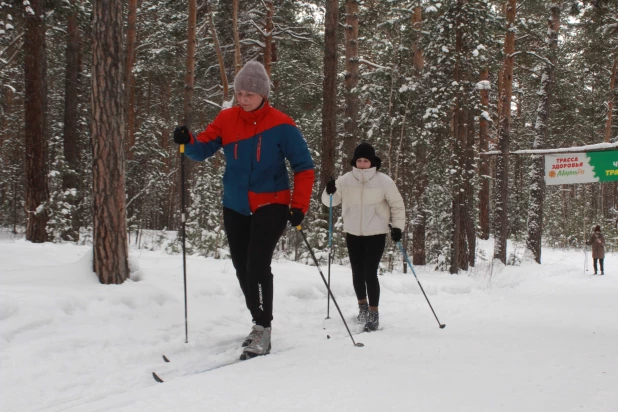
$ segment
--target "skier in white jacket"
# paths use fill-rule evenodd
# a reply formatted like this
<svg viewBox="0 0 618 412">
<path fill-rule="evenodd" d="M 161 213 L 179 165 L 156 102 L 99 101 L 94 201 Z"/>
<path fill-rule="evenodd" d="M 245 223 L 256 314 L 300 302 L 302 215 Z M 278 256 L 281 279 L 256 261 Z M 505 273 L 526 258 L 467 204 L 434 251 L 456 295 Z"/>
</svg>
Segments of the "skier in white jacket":
<svg viewBox="0 0 618 412">
<path fill-rule="evenodd" d="M 332 194 L 332 206 L 342 204 L 344 229 L 353 275 L 353 283 L 359 306 L 358 324 L 365 324 L 364 331 L 376 331 L 379 325 L 379 315 L 378 310 L 380 294 L 380 287 L 378 277 L 378 268 L 385 248 L 386 236 L 389 232 L 393 241 L 400 242 L 405 223 L 405 209 L 403 199 L 394 182 L 389 176 L 379 172 L 381 161 L 375 154 L 375 149 L 369 143 L 361 143 L 355 150 L 351 164 L 353 170 L 335 180 L 329 181 L 322 195 L 322 202 L 329 207 Z M 393 229 L 388 229 L 390 223 Z"/>
</svg>

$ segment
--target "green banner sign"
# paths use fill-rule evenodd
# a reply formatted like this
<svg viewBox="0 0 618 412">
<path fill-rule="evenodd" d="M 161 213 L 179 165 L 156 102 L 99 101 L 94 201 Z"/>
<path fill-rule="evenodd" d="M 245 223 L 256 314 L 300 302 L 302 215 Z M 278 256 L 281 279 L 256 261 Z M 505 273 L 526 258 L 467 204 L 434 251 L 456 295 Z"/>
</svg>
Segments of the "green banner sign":
<svg viewBox="0 0 618 412">
<path fill-rule="evenodd" d="M 549 154 L 545 156 L 545 183 L 549 185 L 618 181 L 618 150 L 604 151 L 580 153 Z"/>
</svg>

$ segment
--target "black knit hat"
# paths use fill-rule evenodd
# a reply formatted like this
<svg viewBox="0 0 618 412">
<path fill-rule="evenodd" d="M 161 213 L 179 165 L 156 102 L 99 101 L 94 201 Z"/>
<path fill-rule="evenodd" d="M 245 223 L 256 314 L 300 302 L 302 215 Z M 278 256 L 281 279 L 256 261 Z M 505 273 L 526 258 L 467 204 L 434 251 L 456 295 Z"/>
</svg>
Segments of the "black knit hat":
<svg viewBox="0 0 618 412">
<path fill-rule="evenodd" d="M 364 142 L 359 144 L 354 151 L 353 157 L 351 161 L 351 165 L 356 168 L 356 162 L 359 158 L 363 158 L 367 159 L 371 162 L 371 166 L 376 168 L 376 170 L 379 170 L 381 163 L 381 159 L 375 155 L 375 150 L 373 146 L 368 143 Z"/>
</svg>

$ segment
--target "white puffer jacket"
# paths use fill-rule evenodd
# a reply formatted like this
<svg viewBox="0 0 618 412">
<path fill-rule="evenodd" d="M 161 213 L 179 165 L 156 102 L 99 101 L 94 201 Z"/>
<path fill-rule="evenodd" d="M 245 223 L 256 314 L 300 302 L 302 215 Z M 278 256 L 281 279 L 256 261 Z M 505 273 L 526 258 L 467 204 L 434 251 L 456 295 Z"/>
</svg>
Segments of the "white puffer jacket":
<svg viewBox="0 0 618 412">
<path fill-rule="evenodd" d="M 332 204 L 336 206 L 342 203 L 343 211 L 344 232 L 358 236 L 367 236 L 390 233 L 389 224 L 392 218 L 392 226 L 403 230 L 405 223 L 405 209 L 404 202 L 393 180 L 388 176 L 377 171 L 375 167 L 367 169 L 358 169 L 354 167 L 352 171 L 347 173 L 336 180 L 336 191 L 333 195 Z M 325 190 L 322 194 L 322 201 L 327 207 L 330 203 L 330 197 Z"/>
</svg>

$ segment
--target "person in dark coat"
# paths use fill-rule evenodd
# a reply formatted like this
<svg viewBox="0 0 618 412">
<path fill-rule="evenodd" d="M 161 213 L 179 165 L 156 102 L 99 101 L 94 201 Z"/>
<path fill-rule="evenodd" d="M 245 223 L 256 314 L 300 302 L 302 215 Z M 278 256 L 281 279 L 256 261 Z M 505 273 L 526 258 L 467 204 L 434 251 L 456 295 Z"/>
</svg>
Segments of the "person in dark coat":
<svg viewBox="0 0 618 412">
<path fill-rule="evenodd" d="M 592 255 L 593 259 L 594 275 L 597 275 L 597 260 L 600 264 L 601 275 L 604 275 L 604 266 L 605 244 L 605 240 L 604 236 L 601 232 L 601 228 L 598 224 L 594 229 L 594 231 L 587 242 L 586 241 L 587 245 L 592 245 Z"/>
<path fill-rule="evenodd" d="M 176 128 L 174 135 L 174 143 L 186 145 L 184 154 L 194 161 L 204 161 L 222 148 L 226 159 L 226 168 L 223 178 L 223 218 L 232 260 L 236 274 L 254 324 L 250 333 L 242 344 L 244 348 L 241 360 L 268 354 L 271 349 L 271 322 L 273 318 L 273 275 L 271 271 L 271 261 L 277 243 L 289 222 L 294 226 L 299 226 L 308 210 L 314 181 L 314 165 L 306 142 L 293 120 L 289 116 L 270 106 L 268 100 L 270 85 L 268 74 L 262 64 L 256 61 L 249 61 L 237 74 L 234 81 L 235 96 L 239 105 L 221 111 L 205 130 L 195 135 L 184 126 Z M 292 168 L 294 185 L 292 191 L 286 165 L 286 159 Z"/>
</svg>

